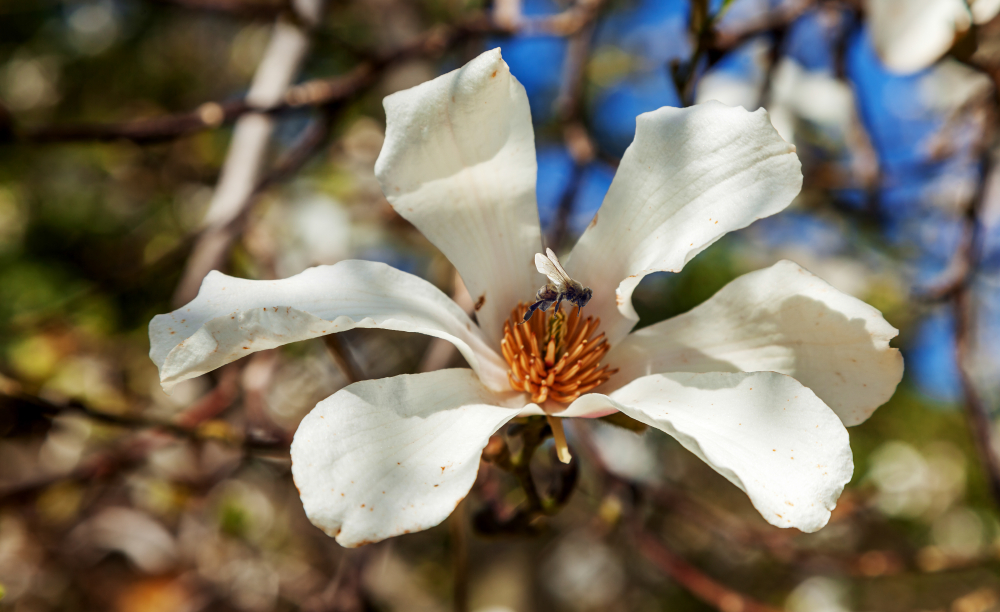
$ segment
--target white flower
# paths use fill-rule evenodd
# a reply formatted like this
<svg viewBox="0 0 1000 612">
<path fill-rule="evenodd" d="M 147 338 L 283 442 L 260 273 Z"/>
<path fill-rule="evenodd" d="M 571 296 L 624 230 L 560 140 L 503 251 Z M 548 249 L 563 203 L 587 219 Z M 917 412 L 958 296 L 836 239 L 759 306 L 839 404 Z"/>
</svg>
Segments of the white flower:
<svg viewBox="0 0 1000 612">
<path fill-rule="evenodd" d="M 1000 0 L 945 0 L 868 0 L 867 7 L 870 34 L 881 59 L 890 70 L 901 73 L 911 73 L 929 67 L 951 49 L 955 42 L 969 30 L 973 23 L 983 24 L 995 18 L 1000 12 Z"/>
<path fill-rule="evenodd" d="M 525 326 L 512 325 L 544 280 L 532 263 L 542 244 L 535 198 L 535 150 L 527 96 L 495 49 L 460 69 L 386 99 L 387 134 L 375 171 L 390 202 L 455 264 L 477 305 L 476 324 L 446 295 L 422 279 L 378 263 L 352 260 L 314 268 L 282 281 L 249 281 L 211 273 L 193 302 L 150 323 L 151 353 L 165 388 L 262 349 L 359 327 L 419 332 L 452 341 L 472 367 L 353 383 L 322 402 L 302 421 L 292 444 L 293 475 L 310 521 L 349 547 L 435 526 L 467 495 L 476 476 L 481 452 L 492 434 L 517 415 L 595 416 L 618 411 L 671 435 L 745 492 L 768 522 L 812 532 L 824 525 L 854 467 L 845 425 L 859 424 L 891 396 L 902 374 L 902 357 L 887 343 L 897 333 L 875 309 L 838 291 L 789 261 L 743 276 L 687 314 L 629 334 L 637 319 L 630 297 L 643 275 L 660 270 L 679 271 L 691 258 L 725 234 L 786 208 L 801 187 L 800 165 L 793 148 L 776 134 L 763 110 L 754 113 L 713 103 L 687 109 L 665 108 L 638 117 L 637 132 L 597 216 L 565 262 L 568 272 L 595 293 L 581 316 L 573 309 L 547 343 L 552 313 L 539 313 Z"/>
</svg>

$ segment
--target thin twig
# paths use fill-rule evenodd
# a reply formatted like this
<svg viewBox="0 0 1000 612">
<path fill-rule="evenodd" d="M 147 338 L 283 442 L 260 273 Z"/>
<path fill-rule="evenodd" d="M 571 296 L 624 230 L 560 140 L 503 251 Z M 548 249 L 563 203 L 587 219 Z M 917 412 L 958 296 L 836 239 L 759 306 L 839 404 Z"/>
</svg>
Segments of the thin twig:
<svg viewBox="0 0 1000 612">
<path fill-rule="evenodd" d="M 216 440 L 230 445 L 257 450 L 281 450 L 287 448 L 287 442 L 263 442 L 253 439 L 245 439 L 235 435 L 221 435 L 216 431 L 200 427 L 188 427 L 175 422 L 152 419 L 138 415 L 110 413 L 96 410 L 76 400 L 64 405 L 48 401 L 38 397 L 24 394 L 12 396 L 0 393 L 0 404 L 8 404 L 16 410 L 33 410 L 45 418 L 51 418 L 57 415 L 77 413 L 97 422 L 132 430 L 154 429 L 169 434 L 174 437 L 197 441 Z"/>
<path fill-rule="evenodd" d="M 574 163 L 570 181 L 559 203 L 553 223 L 546 240 L 547 245 L 559 250 L 568 237 L 570 220 L 584 169 L 595 157 L 595 146 L 582 121 L 582 101 L 585 72 L 602 1 L 596 1 L 593 5 L 593 20 L 570 38 L 564 63 L 559 94 L 556 100 L 556 113 L 562 125 L 564 141 Z"/>
<path fill-rule="evenodd" d="M 228 14 L 243 18 L 256 19 L 273 19 L 283 12 L 289 10 L 291 3 L 287 0 L 268 1 L 262 0 L 253 1 L 241 0 L 150 0 L 157 4 L 210 12 Z"/>
<path fill-rule="evenodd" d="M 337 334 L 329 334 L 323 337 L 323 341 L 331 357 L 349 383 L 354 383 L 366 379 L 358 365 L 351 355 L 349 351 Z"/>
<path fill-rule="evenodd" d="M 465 503 L 459 503 L 455 510 L 449 518 L 449 522 L 453 568 L 453 612 L 469 612 L 468 589 L 468 545 L 466 531 Z"/>
<path fill-rule="evenodd" d="M 971 62 L 972 67 L 987 75 L 993 81 L 993 95 L 987 108 L 987 118 L 980 143 L 980 180 L 975 194 L 966 207 L 964 223 L 964 235 L 952 264 L 955 274 L 953 281 L 939 290 L 940 295 L 950 297 L 955 323 L 955 353 L 963 395 L 966 419 L 995 504 L 1000 505 L 1000 456 L 994 443 L 993 424 L 989 408 L 978 391 L 970 370 L 972 363 L 971 347 L 975 333 L 976 316 L 972 284 L 981 258 L 981 225 L 980 215 L 987 197 L 997 195 L 989 193 L 990 178 L 997 169 L 994 153 L 998 132 L 994 127 L 1000 116 L 1000 72 Z"/>
<path fill-rule="evenodd" d="M 261 179 L 266 175 L 267 155 L 275 125 L 275 120 L 266 113 L 251 112 L 241 116 L 236 123 L 212 199 L 202 223 L 206 230 L 197 240 L 174 297 L 174 304 L 179 306 L 193 299 L 203 279 L 223 258 L 234 235 L 229 226 L 232 221 L 241 216 L 248 207 L 253 195 L 259 192 Z M 252 107 L 268 108 L 282 102 L 306 58 L 311 42 L 311 31 L 319 22 L 326 0 L 292 0 L 294 20 L 282 15 L 275 21 L 269 43 L 255 73 L 245 100 Z"/>
<path fill-rule="evenodd" d="M 205 227 L 198 233 L 183 276 L 174 297 L 174 303 L 179 306 L 194 298 L 203 278 L 208 272 L 221 266 L 232 243 L 242 232 L 249 213 L 258 199 L 269 187 L 292 176 L 307 163 L 326 142 L 332 130 L 332 119 L 325 115 L 313 122 L 266 176 L 260 180 L 244 202 L 240 205 L 236 215 L 225 224 L 217 227 Z"/>
<path fill-rule="evenodd" d="M 724 612 L 738 610 L 742 612 L 781 612 L 776 608 L 769 606 L 723 585 L 708 576 L 673 552 L 657 538 L 643 529 L 637 522 L 632 529 L 633 543 L 642 555 L 691 594 L 706 604 Z"/>
<path fill-rule="evenodd" d="M 432 28 L 413 42 L 359 64 L 343 75 L 313 79 L 291 87 L 277 103 L 266 105 L 254 104 L 247 100 L 204 103 L 189 112 L 124 122 L 42 126 L 12 129 L 9 118 L 0 112 L 0 142 L 7 140 L 35 143 L 129 140 L 141 144 L 174 139 L 229 124 L 248 113 L 279 114 L 310 107 L 322 107 L 360 95 L 373 85 L 386 68 L 419 57 L 435 57 L 473 36 L 514 34 L 571 36 L 589 23 L 591 10 L 567 9 L 569 14 L 526 19 L 512 27 L 502 27 L 480 13 L 453 25 Z"/>
</svg>

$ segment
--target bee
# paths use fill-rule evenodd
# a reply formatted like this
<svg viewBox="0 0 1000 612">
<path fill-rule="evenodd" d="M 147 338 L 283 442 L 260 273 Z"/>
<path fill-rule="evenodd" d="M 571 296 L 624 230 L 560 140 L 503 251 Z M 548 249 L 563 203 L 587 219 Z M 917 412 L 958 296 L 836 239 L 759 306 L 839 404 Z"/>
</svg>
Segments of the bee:
<svg viewBox="0 0 1000 612">
<path fill-rule="evenodd" d="M 559 311 L 563 298 L 574 304 L 581 309 L 586 306 L 592 296 L 592 290 L 570 277 L 561 265 L 556 255 L 552 250 L 547 248 L 546 254 L 536 253 L 534 261 L 538 272 L 548 277 L 549 282 L 538 290 L 535 297 L 535 301 L 526 311 L 522 324 L 530 319 L 536 309 L 540 309 L 544 312 L 555 303 L 555 313 Z"/>
</svg>

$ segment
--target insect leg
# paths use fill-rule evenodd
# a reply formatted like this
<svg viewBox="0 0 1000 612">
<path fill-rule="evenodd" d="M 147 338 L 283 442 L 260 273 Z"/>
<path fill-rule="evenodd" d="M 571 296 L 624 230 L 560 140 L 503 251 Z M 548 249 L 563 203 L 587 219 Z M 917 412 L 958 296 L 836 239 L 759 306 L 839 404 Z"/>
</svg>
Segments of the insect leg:
<svg viewBox="0 0 1000 612">
<path fill-rule="evenodd" d="M 544 313 L 551 306 L 552 302 L 551 300 L 542 299 L 537 301 L 530 306 L 529 307 L 524 316 L 523 320 L 520 324 L 528 321 L 534 313 L 536 309 L 540 308 Z"/>
<path fill-rule="evenodd" d="M 520 325 L 526 322 L 531 318 L 535 311 L 544 301 L 538 301 L 531 305 L 526 311 L 522 321 L 517 325 Z"/>
</svg>

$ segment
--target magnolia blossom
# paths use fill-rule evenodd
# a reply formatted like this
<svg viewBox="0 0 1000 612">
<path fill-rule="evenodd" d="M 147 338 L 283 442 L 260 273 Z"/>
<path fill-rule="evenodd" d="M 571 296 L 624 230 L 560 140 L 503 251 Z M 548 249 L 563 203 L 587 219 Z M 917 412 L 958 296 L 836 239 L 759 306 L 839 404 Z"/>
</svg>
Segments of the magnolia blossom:
<svg viewBox="0 0 1000 612">
<path fill-rule="evenodd" d="M 995 18 L 1000 12 L 1000 0 L 910 0 L 868 0 L 869 29 L 878 54 L 889 69 L 901 73 L 911 73 L 929 67 L 951 49 L 955 42 L 969 30 L 973 24 L 983 24 Z"/>
<path fill-rule="evenodd" d="M 841 292 L 787 260 L 735 280 L 702 305 L 679 317 L 630 333 L 637 320 L 630 295 L 643 277 L 654 271 L 675 271 L 725 234 L 785 208 L 800 190 L 802 177 L 795 150 L 777 135 L 766 114 L 710 103 L 686 109 L 664 108 L 638 117 L 636 133 L 598 214 L 563 264 L 571 276 L 594 291 L 587 308 L 536 314 L 526 325 L 516 325 L 544 279 L 532 262 L 542 243 L 535 197 L 536 161 L 528 98 L 495 49 L 455 71 L 385 99 L 388 132 L 375 171 L 390 204 L 443 252 L 458 269 L 475 303 L 475 320 L 431 283 L 378 262 L 345 261 L 277 281 L 243 280 L 212 272 L 191 304 L 151 321 L 151 354 L 165 388 L 260 350 L 355 328 L 377 328 L 421 333 L 451 341 L 472 367 L 353 383 L 320 403 L 302 420 L 291 447 L 293 476 L 309 519 L 344 546 L 356 546 L 440 524 L 470 491 L 488 438 L 515 416 L 547 415 L 558 438 L 563 417 L 596 417 L 619 411 L 673 437 L 742 490 L 769 523 L 813 532 L 824 525 L 854 467 L 845 425 L 860 424 L 891 396 L 902 374 L 902 357 L 888 343 L 897 333 L 874 308 Z"/>
</svg>

